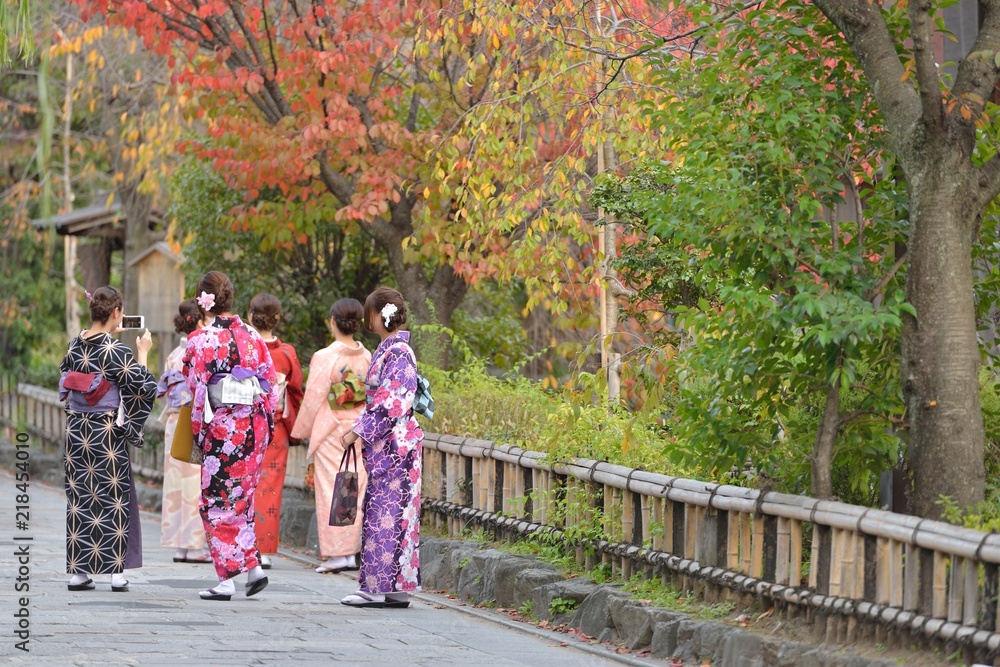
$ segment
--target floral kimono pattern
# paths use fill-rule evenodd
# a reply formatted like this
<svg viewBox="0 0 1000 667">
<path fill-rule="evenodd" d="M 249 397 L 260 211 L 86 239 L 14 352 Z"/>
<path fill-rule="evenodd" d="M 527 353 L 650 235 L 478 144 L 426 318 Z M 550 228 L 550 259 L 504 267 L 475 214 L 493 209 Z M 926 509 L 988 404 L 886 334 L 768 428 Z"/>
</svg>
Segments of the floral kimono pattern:
<svg viewBox="0 0 1000 667">
<path fill-rule="evenodd" d="M 254 496 L 267 446 L 271 437 L 274 410 L 277 400 L 276 373 L 266 345 L 257 332 L 235 316 L 227 318 L 218 317 L 198 335 L 189 338 L 184 361 L 184 373 L 193 396 L 192 411 L 192 428 L 196 445 L 201 447 L 204 457 L 201 472 L 201 490 L 200 511 L 208 538 L 208 545 L 220 580 L 228 579 L 259 565 L 259 556 L 254 528 Z M 210 421 L 205 421 L 209 384 L 215 375 L 228 374 L 239 367 L 255 374 L 269 390 L 256 396 L 251 405 L 220 405 L 212 409 Z"/>
<path fill-rule="evenodd" d="M 201 492 L 201 471 L 200 466 L 174 459 L 170 454 L 170 446 L 176 428 L 180 406 L 191 403 L 192 395 L 183 375 L 183 359 L 188 341 L 186 336 L 180 340 L 180 345 L 169 354 L 164 363 L 164 372 L 160 379 L 158 397 L 165 400 L 166 404 L 159 418 L 164 425 L 164 446 L 161 524 L 161 545 L 183 549 L 204 549 L 206 545 L 205 529 L 199 511 Z"/>
<path fill-rule="evenodd" d="M 412 410 L 417 384 L 417 371 L 413 352 L 409 345 L 409 332 L 401 331 L 392 334 L 383 340 L 373 355 L 366 381 L 369 403 L 352 429 L 364 440 L 362 454 L 369 481 L 365 495 L 362 531 L 362 561 L 359 579 L 360 590 L 367 593 L 413 592 L 420 589 L 419 556 L 419 526 L 422 442 L 423 434 Z"/>
<path fill-rule="evenodd" d="M 127 445 L 142 446 L 144 426 L 156 394 L 156 379 L 134 357 L 130 348 L 105 332 L 91 337 L 78 336 L 71 341 L 60 368 L 64 375 L 72 371 L 102 375 L 117 387 L 120 397 L 120 411 L 123 421 L 119 424 L 119 409 L 108 411 L 77 411 L 67 400 L 66 411 L 67 420 L 64 465 L 67 502 L 66 545 L 67 573 L 106 574 L 141 567 L 142 555 L 140 525 L 134 478 Z M 68 398 L 69 394 L 61 385 L 60 398 Z"/>
</svg>

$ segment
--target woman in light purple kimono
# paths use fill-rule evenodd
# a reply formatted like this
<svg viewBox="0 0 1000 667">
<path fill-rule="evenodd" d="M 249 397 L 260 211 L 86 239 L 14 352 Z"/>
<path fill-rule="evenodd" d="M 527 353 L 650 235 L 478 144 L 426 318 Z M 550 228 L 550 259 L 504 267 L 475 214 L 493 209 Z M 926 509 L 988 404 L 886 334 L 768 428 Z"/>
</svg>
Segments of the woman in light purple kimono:
<svg viewBox="0 0 1000 667">
<path fill-rule="evenodd" d="M 414 353 L 409 344 L 409 332 L 398 330 L 406 321 L 406 307 L 401 295 L 393 289 L 383 287 L 370 294 L 365 303 L 365 327 L 383 339 L 372 357 L 366 380 L 368 404 L 351 431 L 342 438 L 345 446 L 360 439 L 368 483 L 363 506 L 362 539 L 362 562 L 359 575 L 359 591 L 342 599 L 343 604 L 360 607 L 405 607 L 409 606 L 408 593 L 419 590 L 419 523 L 422 443 L 423 434 L 413 414 L 413 404 L 417 387 L 417 371 Z"/>
</svg>

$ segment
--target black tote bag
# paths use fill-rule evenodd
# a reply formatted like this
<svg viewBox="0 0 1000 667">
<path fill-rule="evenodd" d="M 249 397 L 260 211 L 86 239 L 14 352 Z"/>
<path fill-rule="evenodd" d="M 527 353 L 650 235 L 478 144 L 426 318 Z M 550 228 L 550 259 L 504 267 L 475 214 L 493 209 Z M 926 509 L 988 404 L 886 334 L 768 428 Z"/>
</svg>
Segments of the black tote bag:
<svg viewBox="0 0 1000 667">
<path fill-rule="evenodd" d="M 357 470 L 357 459 L 355 446 L 352 442 L 347 448 L 342 458 L 339 471 L 336 475 L 331 502 L 328 525 L 338 527 L 352 526 L 357 518 L 357 508 L 359 496 L 359 480 Z M 348 469 L 351 459 L 353 459 L 353 470 Z"/>
</svg>

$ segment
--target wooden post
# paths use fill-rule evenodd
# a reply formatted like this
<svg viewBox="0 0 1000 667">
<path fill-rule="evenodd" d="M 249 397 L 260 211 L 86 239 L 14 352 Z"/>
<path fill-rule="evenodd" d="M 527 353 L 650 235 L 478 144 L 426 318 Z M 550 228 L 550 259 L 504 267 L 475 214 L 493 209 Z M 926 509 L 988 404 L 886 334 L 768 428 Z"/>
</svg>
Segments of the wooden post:
<svg viewBox="0 0 1000 667">
<path fill-rule="evenodd" d="M 781 584 L 789 584 L 791 575 L 789 568 L 790 546 L 790 520 L 786 518 L 777 517 L 776 536 L 777 542 L 775 551 L 776 553 L 776 568 L 774 582 Z"/>
<path fill-rule="evenodd" d="M 754 514 L 752 523 L 753 527 L 753 532 L 751 540 L 751 553 L 750 576 L 757 578 L 762 578 L 763 574 L 764 536 L 764 518 L 762 515 Z"/>
<path fill-rule="evenodd" d="M 971 562 L 963 558 L 952 557 L 951 562 L 951 572 L 947 574 L 950 581 L 947 587 L 947 591 L 943 591 L 945 573 L 939 570 L 942 561 L 947 566 L 947 561 L 935 554 L 934 561 L 934 615 L 939 618 L 946 618 L 950 621 L 962 623 L 962 615 L 965 610 L 964 598 L 965 594 L 965 571 Z M 942 601 L 939 597 L 946 594 L 948 599 L 946 612 L 938 606 Z"/>
<path fill-rule="evenodd" d="M 803 545 L 802 522 L 797 520 L 790 520 L 790 543 L 791 547 L 790 560 L 789 584 L 793 586 L 800 585 L 802 577 L 802 557 Z"/>
<path fill-rule="evenodd" d="M 738 512 L 729 512 L 728 517 L 727 553 L 726 566 L 729 570 L 741 571 L 740 564 L 740 530 L 743 514 Z"/>
</svg>

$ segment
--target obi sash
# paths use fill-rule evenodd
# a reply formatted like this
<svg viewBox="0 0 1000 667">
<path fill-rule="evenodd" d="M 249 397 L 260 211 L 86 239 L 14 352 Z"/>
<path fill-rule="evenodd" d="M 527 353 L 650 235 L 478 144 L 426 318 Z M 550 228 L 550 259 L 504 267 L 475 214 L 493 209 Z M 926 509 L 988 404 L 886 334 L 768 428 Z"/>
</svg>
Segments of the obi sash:
<svg viewBox="0 0 1000 667">
<path fill-rule="evenodd" d="M 157 398 L 167 397 L 167 408 L 179 408 L 183 405 L 190 403 L 192 398 L 190 391 L 186 385 L 185 379 L 182 372 L 177 370 L 167 370 L 160 378 L 157 385 Z"/>
<path fill-rule="evenodd" d="M 65 402 L 68 409 L 84 413 L 112 412 L 118 410 L 121 403 L 118 385 L 101 374 L 74 371 L 62 372 L 59 387 L 59 399 Z"/>
<path fill-rule="evenodd" d="M 260 374 L 248 368 L 241 366 L 236 366 L 228 373 L 216 373 L 209 379 L 207 388 L 208 398 L 204 419 L 206 423 L 211 422 L 213 414 L 212 410 L 224 405 L 252 405 L 259 395 L 268 393 L 272 390 L 269 381 Z"/>
</svg>

